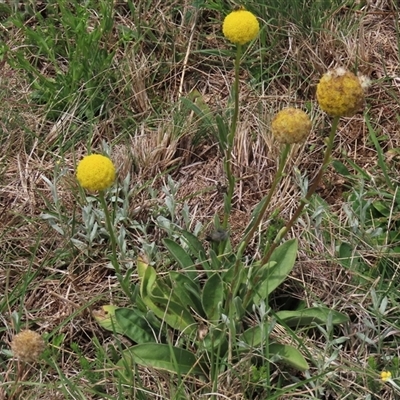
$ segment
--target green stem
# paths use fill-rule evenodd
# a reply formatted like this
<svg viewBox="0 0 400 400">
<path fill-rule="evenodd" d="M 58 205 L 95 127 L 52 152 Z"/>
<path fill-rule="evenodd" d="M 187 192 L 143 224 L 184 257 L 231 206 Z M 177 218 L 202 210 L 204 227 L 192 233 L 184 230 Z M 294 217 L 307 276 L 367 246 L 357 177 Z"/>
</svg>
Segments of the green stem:
<svg viewBox="0 0 400 400">
<path fill-rule="evenodd" d="M 237 124 L 239 113 L 239 80 L 240 62 L 242 51 L 242 46 L 237 44 L 237 48 L 235 62 L 235 77 L 233 89 L 234 95 L 234 112 L 227 140 L 227 146 L 224 159 L 224 167 L 228 183 L 228 188 L 224 200 L 224 217 L 222 225 L 222 229 L 227 229 L 232 206 L 232 200 L 234 192 L 235 182 L 235 178 L 232 172 L 232 154 L 237 126 Z"/>
<path fill-rule="evenodd" d="M 280 157 L 278 168 L 273 181 L 269 190 L 268 194 L 264 200 L 262 207 L 255 218 L 254 222 L 251 224 L 253 225 L 241 243 L 240 243 L 237 255 L 237 264 L 239 264 L 245 250 L 248 244 L 254 235 L 258 228 L 270 203 L 272 196 L 275 191 L 277 186 L 281 179 L 283 175 L 283 171 L 291 148 L 290 144 L 286 144 L 281 152 Z"/>
<path fill-rule="evenodd" d="M 284 228 L 280 231 L 274 241 L 261 261 L 261 265 L 265 265 L 269 260 L 273 252 L 280 242 L 291 228 L 292 228 L 302 212 L 306 204 L 307 204 L 317 188 L 325 171 L 330 163 L 330 159 L 332 151 L 334 139 L 337 129 L 340 117 L 335 117 L 332 122 L 330 134 L 327 141 L 327 145 L 324 157 L 323 162 L 316 176 L 308 190 L 305 198 L 301 200 L 301 202 L 292 217 L 287 223 Z"/>
<path fill-rule="evenodd" d="M 129 299 L 131 299 L 131 295 L 129 287 L 129 283 L 124 281 L 118 261 L 117 254 L 117 242 L 115 234 L 113 225 L 111 221 L 110 215 L 103 191 L 99 191 L 99 196 L 100 202 L 104 211 L 107 229 L 110 236 L 111 246 L 112 249 L 111 262 L 113 266 L 118 280 L 120 284 L 122 289 Z"/>
<path fill-rule="evenodd" d="M 233 286 L 231 293 L 228 294 L 228 300 L 234 299 L 239 289 L 241 280 L 239 279 L 239 275 L 241 264 L 241 260 L 244 252 L 248 244 L 254 235 L 258 228 L 270 203 L 273 194 L 283 175 L 283 171 L 291 148 L 290 144 L 286 144 L 281 152 L 280 157 L 278 168 L 268 194 L 264 200 L 262 207 L 258 213 L 254 222 L 252 227 L 246 235 L 242 242 L 240 243 L 236 258 L 236 262 L 234 267 L 234 271 L 233 275 L 236 279 L 233 280 L 237 282 L 237 284 Z"/>
</svg>

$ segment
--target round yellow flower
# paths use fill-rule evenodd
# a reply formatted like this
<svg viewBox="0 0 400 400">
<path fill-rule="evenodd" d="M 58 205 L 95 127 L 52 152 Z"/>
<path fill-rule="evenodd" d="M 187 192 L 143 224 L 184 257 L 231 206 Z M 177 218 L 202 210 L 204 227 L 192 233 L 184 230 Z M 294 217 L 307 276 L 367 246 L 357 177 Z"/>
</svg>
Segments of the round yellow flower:
<svg viewBox="0 0 400 400">
<path fill-rule="evenodd" d="M 382 371 L 380 375 L 381 377 L 381 379 L 383 382 L 387 382 L 390 378 L 391 380 L 391 376 L 392 376 L 390 371 Z"/>
<path fill-rule="evenodd" d="M 309 116 L 302 110 L 290 107 L 282 110 L 275 116 L 272 122 L 271 127 L 272 132 L 276 139 L 281 143 L 287 144 L 300 143 L 306 139 L 310 133 L 312 125 Z"/>
<path fill-rule="evenodd" d="M 39 333 L 29 330 L 24 330 L 14 336 L 11 342 L 11 347 L 14 356 L 21 361 L 26 362 L 31 362 L 38 361 L 41 354 L 45 348 L 45 342 Z"/>
<path fill-rule="evenodd" d="M 105 190 L 113 184 L 116 176 L 116 171 L 113 162 L 109 158 L 99 154 L 93 154 L 85 157 L 80 161 L 77 167 L 77 179 L 82 187 L 91 191 L 96 191 Z"/>
<path fill-rule="evenodd" d="M 364 91 L 359 78 L 351 72 L 346 70 L 343 68 L 339 68 L 323 75 L 318 84 L 316 94 L 319 105 L 327 114 L 336 117 L 345 116 L 349 117 L 354 115 L 363 105 L 364 101 Z"/>
<path fill-rule="evenodd" d="M 243 9 L 239 9 L 232 12 L 225 17 L 222 28 L 224 36 L 233 43 L 242 45 L 256 38 L 259 32 L 259 24 L 257 18 L 250 12 Z"/>
</svg>

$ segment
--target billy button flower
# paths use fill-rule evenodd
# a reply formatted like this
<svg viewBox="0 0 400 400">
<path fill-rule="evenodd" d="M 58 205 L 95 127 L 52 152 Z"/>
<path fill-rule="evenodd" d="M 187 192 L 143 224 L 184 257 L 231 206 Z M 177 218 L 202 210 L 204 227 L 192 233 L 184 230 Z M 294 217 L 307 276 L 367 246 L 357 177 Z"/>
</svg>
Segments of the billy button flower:
<svg viewBox="0 0 400 400">
<path fill-rule="evenodd" d="M 244 9 L 239 9 L 232 12 L 226 16 L 223 22 L 222 30 L 225 37 L 230 41 L 235 44 L 242 45 L 256 38 L 259 32 L 259 24 L 257 18 L 250 12 Z"/>
<path fill-rule="evenodd" d="M 390 380 L 392 375 L 390 371 L 382 371 L 380 375 L 382 381 L 385 382 L 389 381 Z"/>
<path fill-rule="evenodd" d="M 114 164 L 109 158 L 99 154 L 92 154 L 85 157 L 78 163 L 76 175 L 79 182 L 82 187 L 91 191 L 101 191 L 106 189 L 112 185 L 116 176 L 116 170 Z"/>
<path fill-rule="evenodd" d="M 312 125 L 309 116 L 302 110 L 290 107 L 282 110 L 274 117 L 271 126 L 272 133 L 279 143 L 291 144 L 304 142 L 310 133 Z"/>
<path fill-rule="evenodd" d="M 355 75 L 353 73 L 342 68 L 338 68 L 335 70 L 330 71 L 323 75 L 318 84 L 316 94 L 319 105 L 321 109 L 331 116 L 336 117 L 346 116 L 348 117 L 352 116 L 363 106 L 364 100 L 364 92 L 361 80 Z"/>
<path fill-rule="evenodd" d="M 14 336 L 11 342 L 11 348 L 13 352 L 14 357 L 21 361 L 26 362 L 31 362 L 38 361 L 41 354 L 45 348 L 45 342 L 41 335 L 36 332 L 29 330 L 24 330 Z"/>
</svg>

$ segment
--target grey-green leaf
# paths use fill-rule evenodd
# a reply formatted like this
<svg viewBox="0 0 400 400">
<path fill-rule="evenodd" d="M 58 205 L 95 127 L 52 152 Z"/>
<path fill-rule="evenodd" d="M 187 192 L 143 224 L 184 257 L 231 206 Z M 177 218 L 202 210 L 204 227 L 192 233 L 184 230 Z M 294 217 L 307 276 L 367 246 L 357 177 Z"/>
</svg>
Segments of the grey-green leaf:
<svg viewBox="0 0 400 400">
<path fill-rule="evenodd" d="M 122 358 L 117 364 L 118 366 L 123 367 L 130 366 L 134 363 L 145 366 L 163 370 L 181 375 L 182 374 L 203 375 L 204 373 L 200 360 L 192 352 L 166 344 L 154 343 L 148 343 L 134 346 L 123 351 Z"/>
<path fill-rule="evenodd" d="M 120 308 L 115 311 L 115 316 L 117 321 L 119 325 L 122 329 L 124 334 L 136 343 L 140 343 L 155 342 L 155 339 L 152 330 L 144 316 L 137 311 L 133 309 L 124 308 Z"/>
<path fill-rule="evenodd" d="M 301 353 L 295 348 L 289 345 L 274 343 L 269 346 L 269 352 L 271 359 L 277 362 L 281 362 L 294 368 L 300 371 L 305 371 L 309 369 L 309 365 Z"/>
<path fill-rule="evenodd" d="M 222 304 L 224 297 L 223 283 L 219 274 L 215 273 L 207 280 L 204 286 L 202 296 L 202 300 L 203 308 L 209 320 L 215 322 L 220 318 L 219 311 L 219 304 Z"/>
<path fill-rule="evenodd" d="M 162 241 L 172 256 L 184 270 L 188 270 L 188 275 L 191 279 L 195 279 L 197 272 L 195 268 L 195 264 L 190 256 L 179 244 L 174 241 L 167 238 Z"/>
<path fill-rule="evenodd" d="M 275 314 L 277 319 L 283 322 L 290 327 L 294 327 L 311 325 L 312 323 L 323 324 L 327 324 L 329 317 L 334 325 L 343 323 L 348 322 L 349 319 L 347 315 L 341 313 L 330 309 L 325 307 L 316 307 L 301 310 L 291 311 L 280 311 Z"/>
</svg>

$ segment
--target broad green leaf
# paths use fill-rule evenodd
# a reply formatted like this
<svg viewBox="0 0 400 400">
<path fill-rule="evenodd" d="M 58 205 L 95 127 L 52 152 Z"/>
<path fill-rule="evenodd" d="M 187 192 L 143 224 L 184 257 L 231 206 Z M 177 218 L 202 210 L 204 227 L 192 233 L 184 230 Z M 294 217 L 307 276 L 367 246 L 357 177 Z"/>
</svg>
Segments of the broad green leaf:
<svg viewBox="0 0 400 400">
<path fill-rule="evenodd" d="M 133 309 L 124 308 L 120 308 L 115 311 L 115 316 L 117 321 L 119 325 L 122 328 L 124 336 L 125 335 L 135 342 L 141 344 L 139 343 L 155 342 L 154 333 L 153 335 L 152 330 L 144 316 L 137 311 Z"/>
<path fill-rule="evenodd" d="M 189 232 L 185 231 L 182 231 L 182 235 L 184 238 L 188 246 L 192 253 L 192 255 L 198 258 L 200 262 L 203 269 L 205 270 L 209 270 L 210 268 L 207 255 L 202 243 L 201 242 L 198 238 Z"/>
<path fill-rule="evenodd" d="M 98 309 L 92 311 L 92 315 L 98 324 L 105 329 L 109 331 L 124 334 L 124 329 L 119 324 L 115 316 L 116 311 L 119 307 L 112 305 L 105 305 Z"/>
<path fill-rule="evenodd" d="M 242 334 L 239 338 L 239 340 L 245 343 L 249 346 L 252 347 L 256 347 L 260 346 L 263 341 L 264 341 L 266 337 L 264 336 L 267 334 L 268 330 L 268 326 L 265 324 L 262 328 L 260 325 L 256 325 L 248 329 L 244 332 Z"/>
<path fill-rule="evenodd" d="M 298 244 L 297 239 L 293 239 L 284 243 L 275 249 L 271 256 L 269 261 L 271 264 L 275 262 L 276 263 L 272 267 L 268 269 L 264 279 L 256 286 L 255 295 L 253 299 L 255 304 L 259 304 L 260 300 L 267 300 L 269 295 L 285 280 L 292 270 L 294 266 L 297 254 L 297 250 Z"/>
<path fill-rule="evenodd" d="M 191 314 L 185 307 L 170 300 L 164 298 L 160 298 L 148 296 L 142 299 L 149 309 L 154 312 L 155 315 L 162 320 L 163 320 L 171 327 L 187 334 L 193 335 L 192 334 L 196 333 L 196 329 L 197 325 L 194 320 Z"/>
<path fill-rule="evenodd" d="M 269 273 L 271 268 L 276 265 L 276 264 L 275 260 L 274 262 L 269 261 L 268 263 L 264 264 L 261 266 L 259 261 L 255 261 L 251 266 L 252 270 L 252 278 L 250 279 L 264 281 Z"/>
<path fill-rule="evenodd" d="M 217 322 L 220 316 L 219 305 L 223 303 L 224 295 L 224 290 L 223 283 L 219 274 L 215 272 L 206 282 L 203 289 L 202 296 L 202 302 L 204 310 L 207 316 L 209 321 Z"/>
<path fill-rule="evenodd" d="M 281 362 L 294 368 L 300 371 L 305 371 L 309 369 L 309 366 L 307 362 L 300 352 L 295 348 L 289 345 L 274 343 L 269 346 L 269 354 L 272 360 L 277 362 Z"/>
<path fill-rule="evenodd" d="M 201 293 L 199 285 L 193 281 L 187 276 L 179 272 L 171 271 L 169 275 L 171 279 L 172 288 L 174 295 L 174 299 L 179 298 L 181 304 L 192 307 L 195 311 L 203 317 L 205 316 L 201 301 Z"/>
<path fill-rule="evenodd" d="M 291 346 L 274 343 L 269 345 L 269 352 L 272 359 L 272 356 L 276 356 L 277 360 L 273 361 L 281 361 L 301 371 L 307 370 L 309 368 L 306 361 L 299 351 L 295 348 Z M 260 325 L 257 325 L 248 329 L 240 336 L 239 340 L 243 342 L 252 347 L 258 347 L 262 345 L 266 339 L 266 335 L 268 334 L 268 327 L 266 323 L 262 330 Z M 248 352 L 248 349 L 245 348 L 244 351 Z"/>
<path fill-rule="evenodd" d="M 159 318 L 164 321 L 173 328 L 188 334 L 193 334 L 196 329 L 196 324 L 187 308 L 175 302 L 171 298 L 171 290 L 164 282 L 156 283 L 157 276 L 155 270 L 141 259 L 138 259 L 137 265 L 139 278 L 141 280 L 140 293 L 144 304 Z"/>
<path fill-rule="evenodd" d="M 203 347 L 209 352 L 213 352 L 214 354 L 218 353 L 222 358 L 228 349 L 228 340 L 229 336 L 227 332 L 227 327 L 225 322 L 219 324 L 216 326 L 209 326 L 208 329 L 209 329 L 202 343 Z"/>
<path fill-rule="evenodd" d="M 323 324 L 327 324 L 328 318 L 332 318 L 332 323 L 336 325 L 337 324 L 345 323 L 349 320 L 348 316 L 339 312 L 323 307 L 316 307 L 314 308 L 309 308 L 301 310 L 291 311 L 280 311 L 275 314 L 278 321 L 284 322 L 287 326 L 292 327 L 304 326 L 311 325 L 312 323 Z"/>
<path fill-rule="evenodd" d="M 163 370 L 181 375 L 181 374 L 204 375 L 203 369 L 199 359 L 192 352 L 166 344 L 154 343 L 147 343 L 134 346 L 123 351 L 121 360 L 116 365 L 120 367 L 133 366 L 134 363 L 145 366 Z"/>
<path fill-rule="evenodd" d="M 187 270 L 187 275 L 192 279 L 196 279 L 197 273 L 194 262 L 190 256 L 179 244 L 174 241 L 167 238 L 162 241 L 174 259 L 178 262 L 182 269 Z"/>
</svg>

